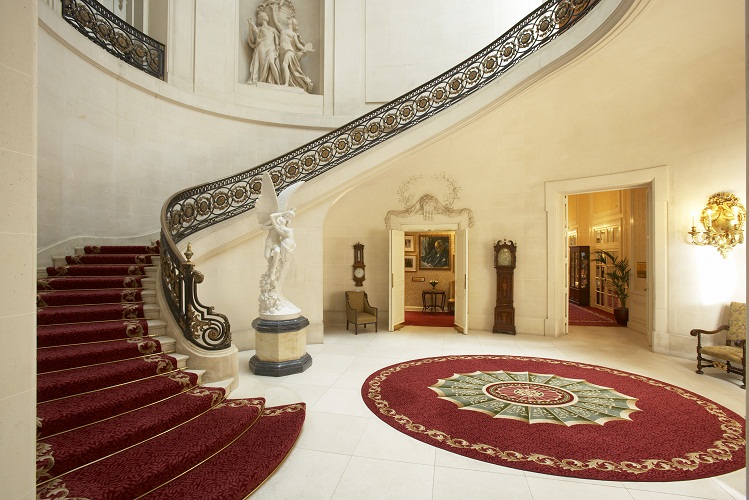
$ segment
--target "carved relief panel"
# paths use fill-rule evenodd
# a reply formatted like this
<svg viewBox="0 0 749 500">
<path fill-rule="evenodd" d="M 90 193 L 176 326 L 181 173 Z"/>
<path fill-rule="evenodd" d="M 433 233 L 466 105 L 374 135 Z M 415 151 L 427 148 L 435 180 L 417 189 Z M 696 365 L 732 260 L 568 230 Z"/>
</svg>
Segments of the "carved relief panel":
<svg viewBox="0 0 749 500">
<path fill-rule="evenodd" d="M 242 20 L 240 27 L 240 37 L 244 40 L 240 65 L 241 76 L 246 75 L 246 84 L 265 84 L 281 86 L 287 89 L 296 89 L 308 93 L 320 93 L 318 88 L 321 78 L 321 57 L 320 50 L 322 20 L 319 0 L 302 2 L 297 6 L 290 0 L 264 0 L 253 7 L 251 3 L 240 3 L 240 16 Z"/>
</svg>

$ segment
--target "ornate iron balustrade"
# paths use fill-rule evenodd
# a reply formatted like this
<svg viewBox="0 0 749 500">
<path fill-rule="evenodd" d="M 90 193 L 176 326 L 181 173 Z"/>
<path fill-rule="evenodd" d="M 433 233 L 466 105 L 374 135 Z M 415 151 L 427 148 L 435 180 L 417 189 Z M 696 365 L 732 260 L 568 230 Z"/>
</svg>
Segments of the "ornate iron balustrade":
<svg viewBox="0 0 749 500">
<path fill-rule="evenodd" d="M 62 17 L 81 33 L 113 55 L 133 66 L 157 78 L 164 80 L 165 46 L 161 43 L 134 28 L 116 16 L 95 0 L 62 0 Z"/>
<path fill-rule="evenodd" d="M 489 84 L 528 56 L 558 37 L 585 16 L 601 0 L 549 0 L 488 46 L 456 66 L 395 100 L 287 154 L 239 174 L 193 187 L 174 194 L 163 206 L 161 223 L 163 266 L 162 280 L 167 298 L 174 301 L 170 307 L 176 318 L 184 318 L 183 332 L 188 339 L 194 330 L 189 321 L 210 321 L 199 313 L 194 320 L 188 307 L 196 307 L 179 298 L 181 293 L 196 297 L 196 291 L 187 291 L 182 279 L 190 279 L 189 274 L 182 271 L 187 263 L 179 254 L 176 244 L 198 231 L 251 210 L 260 192 L 262 173 L 268 170 L 278 191 L 297 181 L 312 179 L 444 110 Z M 224 331 L 229 332 L 227 320 Z M 211 307 L 206 312 L 213 314 Z M 216 332 L 219 326 L 212 326 Z"/>
<path fill-rule="evenodd" d="M 190 260 L 193 255 L 189 244 L 185 254 L 186 260 L 176 251 L 176 247 L 167 239 L 162 230 L 161 239 L 161 261 L 160 265 L 163 290 L 172 315 L 182 331 L 185 338 L 195 345 L 208 350 L 221 350 L 231 346 L 231 337 L 229 320 L 225 315 L 213 312 L 213 307 L 203 305 L 197 297 L 197 285 L 203 282 L 204 276 L 194 268 L 194 264 Z"/>
</svg>

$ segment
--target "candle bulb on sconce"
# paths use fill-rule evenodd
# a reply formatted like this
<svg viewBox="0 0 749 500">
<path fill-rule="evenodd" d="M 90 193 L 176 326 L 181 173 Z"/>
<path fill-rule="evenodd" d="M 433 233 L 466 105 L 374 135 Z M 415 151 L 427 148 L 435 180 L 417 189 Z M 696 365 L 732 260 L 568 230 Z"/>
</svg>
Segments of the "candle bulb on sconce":
<svg viewBox="0 0 749 500">
<path fill-rule="evenodd" d="M 703 246 L 709 245 L 715 247 L 725 259 L 731 249 L 738 244 L 742 244 L 744 240 L 743 228 L 746 218 L 745 208 L 734 194 L 721 192 L 713 195 L 708 199 L 708 203 L 702 211 L 699 219 L 705 230 L 698 233 L 693 214 L 691 231 L 687 233 L 692 244 Z"/>
</svg>

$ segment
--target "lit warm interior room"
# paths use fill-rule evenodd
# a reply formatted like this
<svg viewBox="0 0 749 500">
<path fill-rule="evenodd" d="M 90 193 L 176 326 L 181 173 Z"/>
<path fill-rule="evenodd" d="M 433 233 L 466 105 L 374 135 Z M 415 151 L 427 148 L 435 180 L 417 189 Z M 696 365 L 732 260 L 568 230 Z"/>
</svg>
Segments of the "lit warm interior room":
<svg viewBox="0 0 749 500">
<path fill-rule="evenodd" d="M 746 177 L 745 4 L 739 0 L 469 0 L 20 0 L 2 3 L 0 163 L 3 167 L 3 352 L 0 418 L 2 497 L 15 499 L 194 498 L 444 499 L 477 497 L 491 491 L 491 498 L 745 499 Z"/>
</svg>

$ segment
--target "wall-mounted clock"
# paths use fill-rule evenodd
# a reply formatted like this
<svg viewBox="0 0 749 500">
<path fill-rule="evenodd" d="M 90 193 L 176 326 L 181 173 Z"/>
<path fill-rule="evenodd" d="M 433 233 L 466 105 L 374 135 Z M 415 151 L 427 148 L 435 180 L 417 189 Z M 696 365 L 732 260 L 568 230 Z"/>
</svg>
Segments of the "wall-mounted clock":
<svg viewBox="0 0 749 500">
<path fill-rule="evenodd" d="M 498 241 L 494 246 L 494 263 L 497 275 L 497 295 L 495 308 L 493 332 L 498 333 L 503 333 L 516 334 L 514 308 L 513 302 L 514 288 L 514 272 L 516 265 L 516 245 L 511 241 L 511 240 Z"/>
<path fill-rule="evenodd" d="M 353 279 L 356 286 L 361 287 L 365 278 L 365 267 L 363 253 L 364 245 L 358 242 L 354 247 Z"/>
</svg>

